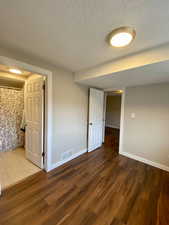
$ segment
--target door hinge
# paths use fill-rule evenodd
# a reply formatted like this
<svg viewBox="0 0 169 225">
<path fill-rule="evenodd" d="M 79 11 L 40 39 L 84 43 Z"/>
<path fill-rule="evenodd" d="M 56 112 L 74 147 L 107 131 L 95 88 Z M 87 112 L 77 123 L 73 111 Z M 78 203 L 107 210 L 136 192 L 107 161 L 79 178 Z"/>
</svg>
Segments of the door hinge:
<svg viewBox="0 0 169 225">
<path fill-rule="evenodd" d="M 45 152 L 42 152 L 42 157 L 46 156 L 45 155 Z"/>
</svg>

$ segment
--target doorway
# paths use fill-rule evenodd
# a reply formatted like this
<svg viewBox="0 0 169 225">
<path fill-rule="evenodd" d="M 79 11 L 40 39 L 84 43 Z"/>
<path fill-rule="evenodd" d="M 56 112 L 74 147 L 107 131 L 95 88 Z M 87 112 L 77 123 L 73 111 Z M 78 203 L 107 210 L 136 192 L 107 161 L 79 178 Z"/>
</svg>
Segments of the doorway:
<svg viewBox="0 0 169 225">
<path fill-rule="evenodd" d="M 104 126 L 104 145 L 110 148 L 113 152 L 118 154 L 119 152 L 119 147 L 120 133 L 120 129 L 121 111 L 122 93 L 122 91 L 121 90 L 116 90 L 118 91 L 105 92 L 105 110 L 104 115 L 105 113 Z"/>
<path fill-rule="evenodd" d="M 3 190 L 14 184 L 38 172 L 45 167 L 43 166 L 44 136 L 44 111 L 45 107 L 44 104 L 45 94 L 44 90 L 45 78 L 44 76 L 27 71 L 14 69 L 12 72 L 6 65 L 0 65 L 0 139 L 0 179 Z"/>
</svg>

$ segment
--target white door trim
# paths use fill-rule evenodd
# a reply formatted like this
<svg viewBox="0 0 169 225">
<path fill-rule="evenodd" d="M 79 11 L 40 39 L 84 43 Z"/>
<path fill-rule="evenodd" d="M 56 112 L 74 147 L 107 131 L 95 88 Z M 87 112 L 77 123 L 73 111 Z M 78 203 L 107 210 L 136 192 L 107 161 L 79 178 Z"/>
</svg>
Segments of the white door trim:
<svg viewBox="0 0 169 225">
<path fill-rule="evenodd" d="M 122 89 L 123 93 L 122 91 L 121 100 L 121 110 L 120 125 L 120 133 L 119 148 L 119 154 L 122 154 L 123 150 L 123 143 L 124 129 L 124 110 L 125 98 L 126 90 L 124 89 Z"/>
<path fill-rule="evenodd" d="M 3 64 L 12 67 L 17 67 L 21 69 L 30 71 L 31 72 L 46 76 L 46 80 L 45 96 L 46 100 L 45 105 L 45 147 L 45 155 L 46 155 L 45 159 L 45 163 L 44 167 L 45 171 L 47 171 L 51 170 L 52 166 L 52 160 L 51 162 L 52 156 L 51 158 L 52 152 L 52 104 L 52 72 L 48 70 L 44 69 L 40 67 L 29 64 L 10 58 L 2 56 L 0 56 L 0 64 Z"/>
<path fill-rule="evenodd" d="M 105 132 L 106 118 L 106 110 L 107 98 L 107 94 L 104 90 L 104 99 L 103 112 L 103 137 L 102 141 L 104 144 L 105 140 Z"/>
</svg>

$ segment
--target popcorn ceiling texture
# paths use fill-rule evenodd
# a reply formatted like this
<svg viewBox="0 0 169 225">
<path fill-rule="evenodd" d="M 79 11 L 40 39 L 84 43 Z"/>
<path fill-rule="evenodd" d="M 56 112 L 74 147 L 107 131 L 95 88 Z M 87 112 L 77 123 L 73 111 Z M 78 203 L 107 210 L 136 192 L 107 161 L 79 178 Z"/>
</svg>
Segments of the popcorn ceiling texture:
<svg viewBox="0 0 169 225">
<path fill-rule="evenodd" d="M 20 129 L 20 128 L 24 106 L 24 93 L 23 89 L 21 90 L 16 90 L 4 88 L 0 88 L 0 152 L 4 151 L 8 151 L 24 145 L 24 134 Z"/>
</svg>

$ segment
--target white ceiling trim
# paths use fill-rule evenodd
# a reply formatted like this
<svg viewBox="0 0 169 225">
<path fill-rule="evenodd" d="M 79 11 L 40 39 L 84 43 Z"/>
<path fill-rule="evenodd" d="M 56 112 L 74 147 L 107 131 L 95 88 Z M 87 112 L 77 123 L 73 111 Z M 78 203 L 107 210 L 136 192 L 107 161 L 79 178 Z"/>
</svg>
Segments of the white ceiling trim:
<svg viewBox="0 0 169 225">
<path fill-rule="evenodd" d="M 103 89 L 107 91 L 122 89 L 125 87 L 129 87 L 134 86 L 143 85 L 169 82 L 169 60 L 165 61 L 151 64 L 127 70 L 122 71 L 108 75 L 91 78 L 83 80 L 82 79 L 79 83 L 89 86 L 90 86 Z"/>
<path fill-rule="evenodd" d="M 104 76 L 111 75 L 114 73 L 127 70 L 136 68 L 151 64 L 152 64 L 169 60 L 169 43 L 162 45 L 158 46 L 158 47 L 143 51 L 139 53 L 131 55 L 132 56 L 125 57 L 115 61 L 109 62 L 99 66 L 92 68 L 88 70 L 78 72 L 74 73 L 75 81 L 78 82 L 98 77 L 102 77 Z"/>
</svg>

